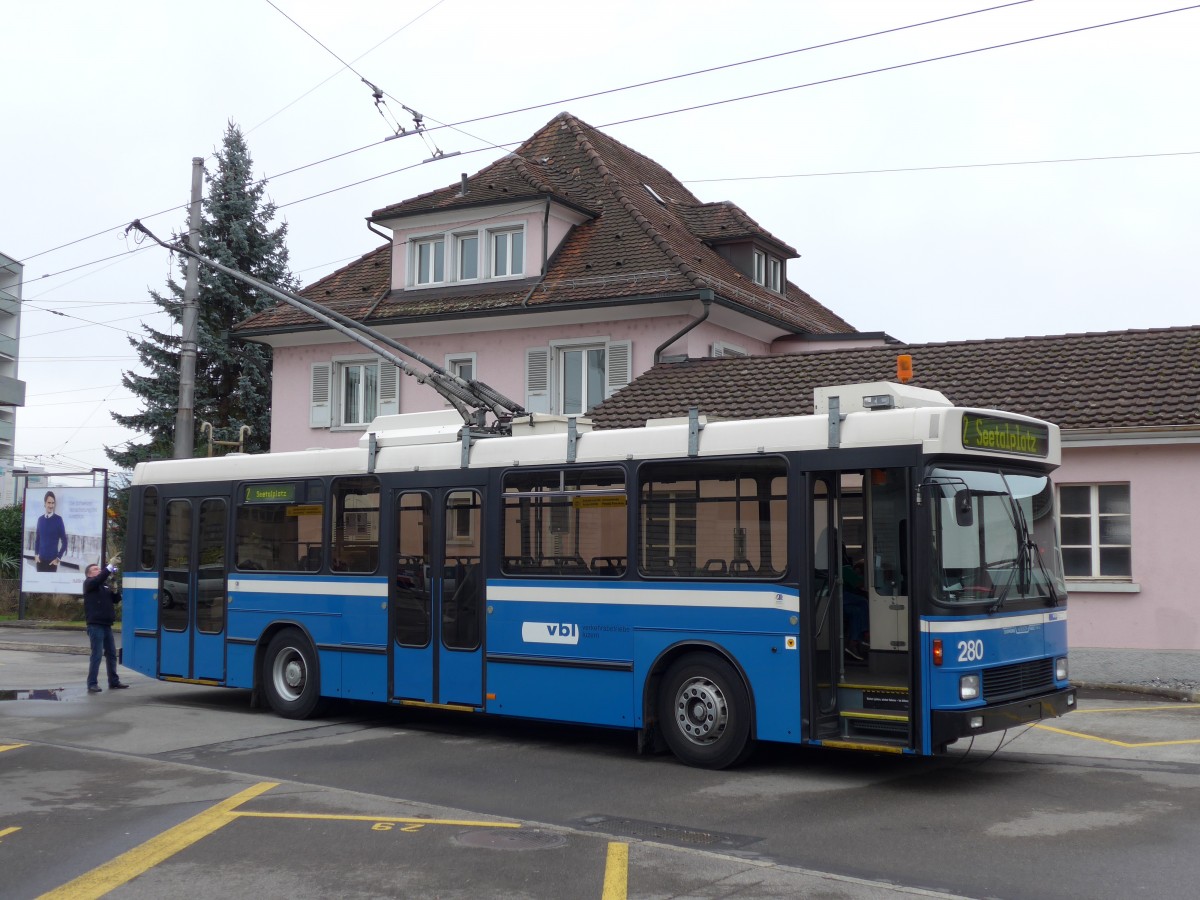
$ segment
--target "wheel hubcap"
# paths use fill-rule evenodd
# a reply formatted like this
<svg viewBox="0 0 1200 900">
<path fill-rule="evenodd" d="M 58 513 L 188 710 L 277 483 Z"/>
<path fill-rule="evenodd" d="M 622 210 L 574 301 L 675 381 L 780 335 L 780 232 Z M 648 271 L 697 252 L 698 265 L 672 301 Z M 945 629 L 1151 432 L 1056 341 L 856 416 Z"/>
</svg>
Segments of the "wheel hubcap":
<svg viewBox="0 0 1200 900">
<path fill-rule="evenodd" d="M 729 713 L 727 701 L 719 686 L 707 678 L 698 677 L 687 680 L 680 688 L 675 702 L 678 728 L 693 743 L 703 745 L 712 743 L 720 738 L 727 726 Z"/>
<path fill-rule="evenodd" d="M 276 691 L 280 696 L 289 701 L 294 701 L 299 699 L 303 692 L 306 680 L 306 669 L 304 659 L 300 653 L 292 648 L 288 648 L 278 654 L 273 664 L 273 680 Z"/>
</svg>

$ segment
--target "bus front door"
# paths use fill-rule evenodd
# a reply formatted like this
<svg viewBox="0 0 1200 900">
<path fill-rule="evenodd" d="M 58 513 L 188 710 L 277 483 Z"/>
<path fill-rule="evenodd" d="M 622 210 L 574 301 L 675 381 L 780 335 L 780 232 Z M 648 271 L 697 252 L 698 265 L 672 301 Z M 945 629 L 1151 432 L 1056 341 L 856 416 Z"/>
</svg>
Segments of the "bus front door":
<svg viewBox="0 0 1200 900">
<path fill-rule="evenodd" d="M 161 675 L 185 679 L 220 682 L 225 679 L 226 557 L 227 504 L 223 498 L 167 500 L 165 514 L 165 560 L 158 589 L 160 649 L 159 671 Z"/>
<path fill-rule="evenodd" d="M 396 541 L 389 591 L 391 696 L 393 700 L 477 708 L 483 707 L 483 663 L 484 581 L 482 567 L 482 540 L 481 491 L 477 489 L 436 489 L 398 493 L 395 500 Z"/>
</svg>

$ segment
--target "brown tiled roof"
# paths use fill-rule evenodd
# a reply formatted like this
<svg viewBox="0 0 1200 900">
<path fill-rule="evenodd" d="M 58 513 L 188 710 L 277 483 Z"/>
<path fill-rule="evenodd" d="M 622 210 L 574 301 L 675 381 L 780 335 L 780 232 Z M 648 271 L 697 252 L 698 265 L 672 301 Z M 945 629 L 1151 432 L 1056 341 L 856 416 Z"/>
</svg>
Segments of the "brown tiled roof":
<svg viewBox="0 0 1200 900">
<path fill-rule="evenodd" d="M 592 419 L 597 428 L 637 427 L 649 418 L 685 416 L 691 406 L 714 418 L 750 418 L 811 413 L 813 387 L 894 379 L 896 355 L 909 352 L 913 360 L 915 386 L 939 390 L 957 405 L 996 408 L 1046 419 L 1069 429 L 1143 428 L 1161 426 L 1200 426 L 1200 326 L 1189 327 L 862 348 L 763 357 L 699 359 L 657 365 L 593 410 Z"/>
<path fill-rule="evenodd" d="M 696 237 L 713 243 L 758 237 L 774 243 L 793 257 L 799 256 L 796 250 L 767 231 L 738 206 L 727 200 L 703 204 L 673 204 L 674 211 Z"/>
<path fill-rule="evenodd" d="M 716 212 L 697 212 L 707 207 L 661 165 L 566 113 L 560 113 L 514 152 L 469 177 L 465 196 L 458 183 L 374 211 L 375 219 L 527 199 L 539 203 L 548 196 L 569 203 L 594 216 L 572 230 L 552 258 L 545 278 L 432 292 L 393 291 L 371 311 L 371 323 L 413 316 L 460 314 L 518 308 L 527 299 L 528 308 L 682 293 L 711 288 L 719 298 L 799 334 L 853 333 L 856 329 L 790 282 L 782 296 L 749 280 L 703 241 L 715 222 Z M 381 257 L 369 255 L 302 291 L 303 295 L 323 303 L 355 303 L 364 283 L 376 284 L 374 267 Z M 240 330 L 266 331 L 314 324 L 309 317 L 285 307 L 262 312 L 238 326 Z M 790 250 L 730 203 L 719 214 L 749 234 L 766 238 Z M 647 185 L 666 202 L 654 198 Z"/>
</svg>

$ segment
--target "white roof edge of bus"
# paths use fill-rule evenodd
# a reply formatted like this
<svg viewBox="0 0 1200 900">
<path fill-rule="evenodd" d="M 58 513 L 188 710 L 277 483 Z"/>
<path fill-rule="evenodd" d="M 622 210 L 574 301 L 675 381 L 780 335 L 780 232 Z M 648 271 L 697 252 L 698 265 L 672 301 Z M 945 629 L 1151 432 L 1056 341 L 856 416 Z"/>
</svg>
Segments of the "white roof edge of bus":
<svg viewBox="0 0 1200 900">
<path fill-rule="evenodd" d="M 233 457 L 154 461 L 137 465 L 131 484 L 230 481 L 367 474 L 368 453 L 362 446 L 320 451 L 293 451 Z M 846 413 L 840 428 L 840 448 L 920 445 L 926 454 L 945 453 L 976 455 L 976 451 L 964 450 L 956 439 L 961 426 L 963 407 L 920 407 Z M 827 414 L 740 420 L 708 421 L 699 434 L 699 457 L 827 449 L 829 437 Z M 685 419 L 677 424 L 578 432 L 575 462 L 597 464 L 639 459 L 685 459 L 688 451 L 689 425 Z M 567 460 L 568 436 L 546 422 L 555 431 L 475 440 L 469 452 L 472 468 L 547 465 L 561 465 Z M 373 469 L 378 473 L 460 469 L 462 457 L 461 442 L 456 439 L 380 445 Z M 1050 440 L 1048 457 L 1032 461 L 1057 465 L 1062 461 L 1058 426 L 1049 424 Z M 971 410 L 1031 422 L 1042 421 L 1001 410 Z M 982 458 L 1020 460 L 1020 455 L 978 452 Z"/>
<path fill-rule="evenodd" d="M 829 397 L 839 397 L 839 411 L 844 414 L 869 409 L 864 402 L 865 397 L 890 397 L 894 409 L 908 409 L 926 407 L 950 407 L 954 405 L 942 392 L 893 382 L 880 381 L 857 384 L 819 387 L 813 389 L 814 412 L 818 415 L 827 415 L 829 408 Z"/>
</svg>

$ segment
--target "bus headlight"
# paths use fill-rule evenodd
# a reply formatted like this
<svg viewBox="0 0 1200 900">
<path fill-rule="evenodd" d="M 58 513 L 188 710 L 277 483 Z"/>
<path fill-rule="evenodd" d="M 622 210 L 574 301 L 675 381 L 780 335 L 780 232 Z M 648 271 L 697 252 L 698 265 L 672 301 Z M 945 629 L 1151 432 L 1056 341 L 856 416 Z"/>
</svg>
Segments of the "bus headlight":
<svg viewBox="0 0 1200 900">
<path fill-rule="evenodd" d="M 1055 679 L 1059 681 L 1064 681 L 1068 680 L 1068 662 L 1067 657 L 1060 657 L 1055 659 Z"/>
<path fill-rule="evenodd" d="M 960 677 L 960 700 L 977 700 L 980 696 L 980 676 L 976 674 L 964 675 Z"/>
</svg>

